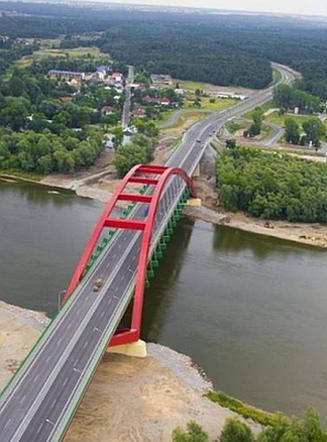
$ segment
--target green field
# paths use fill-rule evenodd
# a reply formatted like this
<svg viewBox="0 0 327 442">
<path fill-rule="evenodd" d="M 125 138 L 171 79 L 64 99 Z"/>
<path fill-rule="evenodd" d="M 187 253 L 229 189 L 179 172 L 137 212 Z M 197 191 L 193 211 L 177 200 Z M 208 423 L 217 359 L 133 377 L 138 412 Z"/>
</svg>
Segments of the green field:
<svg viewBox="0 0 327 442">
<path fill-rule="evenodd" d="M 168 128 L 162 129 L 161 130 L 163 131 L 182 128 L 188 121 L 194 122 L 204 118 L 208 116 L 209 112 L 202 112 L 195 110 L 194 111 L 185 113 L 182 113 L 179 117 L 176 123 Z M 163 120 L 159 120 L 159 125 L 163 123 Z M 168 115 L 168 118 L 166 116 L 166 120 L 170 117 Z"/>
<path fill-rule="evenodd" d="M 200 109 L 211 111 L 218 111 L 231 106 L 237 102 L 237 100 L 231 99 L 215 99 L 215 102 L 211 103 L 209 98 L 205 97 L 201 97 L 201 105 Z M 193 102 L 189 101 L 188 100 L 184 106 L 185 109 L 198 109 L 193 106 Z"/>
<path fill-rule="evenodd" d="M 174 80 L 174 82 L 179 83 L 179 86 L 187 91 L 194 92 L 198 89 L 201 90 L 205 89 L 206 85 L 206 83 L 200 82 L 191 81 L 183 80 Z"/>
<path fill-rule="evenodd" d="M 285 114 L 281 114 L 278 112 L 273 112 L 273 113 L 266 117 L 264 121 L 269 121 L 281 127 L 285 127 L 285 119 L 290 118 L 294 119 L 299 125 L 301 125 L 305 122 L 313 118 L 318 118 L 311 115 L 303 115 Z"/>
<path fill-rule="evenodd" d="M 274 104 L 273 100 L 271 100 L 265 103 L 261 106 L 260 107 L 264 113 L 268 111 L 269 109 L 273 109 L 275 107 Z M 253 118 L 253 114 L 254 110 L 252 110 L 244 115 L 244 118 L 248 119 L 252 119 Z"/>
<path fill-rule="evenodd" d="M 51 47 L 43 46 L 43 48 L 41 44 L 41 48 L 32 55 L 22 57 L 16 64 L 18 67 L 23 68 L 30 66 L 33 62 L 37 62 L 45 58 L 52 57 L 63 57 L 67 56 L 79 58 L 87 56 L 98 57 L 108 57 L 108 55 L 101 52 L 98 48 L 94 47 L 83 47 L 68 49 L 59 49 Z"/>
<path fill-rule="evenodd" d="M 275 69 L 273 71 L 273 83 L 275 84 L 281 80 L 282 79 L 282 75 L 280 71 Z"/>
</svg>

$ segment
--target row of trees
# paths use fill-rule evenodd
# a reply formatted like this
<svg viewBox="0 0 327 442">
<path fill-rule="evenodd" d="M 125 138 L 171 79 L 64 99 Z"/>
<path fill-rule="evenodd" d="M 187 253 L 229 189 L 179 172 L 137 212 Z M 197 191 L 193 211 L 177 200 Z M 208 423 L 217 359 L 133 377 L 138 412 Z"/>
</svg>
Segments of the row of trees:
<svg viewBox="0 0 327 442">
<path fill-rule="evenodd" d="M 318 414 L 313 409 L 309 409 L 304 420 L 290 419 L 281 415 L 277 417 L 275 423 L 265 428 L 256 438 L 248 425 L 235 418 L 231 418 L 227 419 L 222 432 L 219 438 L 219 442 L 312 442 L 327 442 L 327 435 L 322 428 Z M 202 427 L 192 420 L 187 425 L 187 431 L 178 428 L 173 431 L 173 442 L 209 442 L 209 435 Z"/>
<path fill-rule="evenodd" d="M 117 101 L 113 97 L 116 92 L 94 86 L 86 87 L 80 92 L 66 84 L 50 80 L 46 76 L 39 74 L 33 74 L 28 70 L 22 70 L 14 69 L 12 74 L 0 82 L 0 169 L 19 169 L 25 172 L 34 172 L 42 174 L 53 172 L 71 172 L 82 167 L 87 167 L 94 163 L 102 149 L 102 143 L 103 131 L 98 123 L 111 124 L 117 124 L 121 116 L 123 98 Z M 104 115 L 101 111 L 102 107 L 107 105 L 112 105 L 112 114 Z M 58 97 L 62 94 L 69 98 L 68 102 Z"/>
<path fill-rule="evenodd" d="M 311 118 L 302 123 L 302 129 L 295 119 L 291 118 L 285 118 L 285 138 L 286 142 L 296 145 L 301 144 L 301 145 L 312 144 L 318 150 L 321 144 L 321 140 L 326 134 L 326 128 L 322 122 L 317 118 Z"/>
<path fill-rule="evenodd" d="M 131 143 L 123 145 L 120 145 L 116 151 L 116 154 L 113 162 L 117 170 L 118 176 L 122 177 L 134 166 L 138 164 L 142 164 L 149 163 L 153 159 L 153 155 L 155 148 L 155 139 L 145 136 L 147 135 L 138 134 L 133 137 Z"/>
<path fill-rule="evenodd" d="M 71 172 L 82 167 L 87 167 L 94 163 L 102 149 L 102 133 L 93 129 L 89 129 L 77 134 L 67 129 L 61 135 L 57 135 L 47 130 L 37 133 L 31 130 L 27 130 L 23 132 L 13 132 L 9 130 L 2 129 L 0 135 L 0 160 L 1 168 L 6 169 L 17 169 L 27 172 L 35 172 L 41 174 L 47 174 L 53 172 Z"/>
<path fill-rule="evenodd" d="M 322 163 L 309 162 L 286 155 L 266 153 L 256 149 L 238 147 L 226 151 L 221 154 L 217 164 L 217 180 L 220 197 L 226 209 L 233 211 L 242 210 L 253 216 L 268 219 L 279 219 L 291 221 L 327 223 L 327 166 Z"/>
<path fill-rule="evenodd" d="M 311 94 L 302 90 L 297 89 L 286 85 L 281 85 L 274 89 L 274 100 L 277 106 L 283 111 L 287 111 L 291 109 L 298 108 L 301 113 L 306 114 L 310 114 L 314 112 L 318 112 L 321 108 L 321 101 L 318 97 Z"/>
<path fill-rule="evenodd" d="M 115 157 L 113 163 L 115 165 L 119 177 L 123 177 L 135 164 L 144 164 L 150 162 L 153 158 L 153 154 L 155 150 L 157 138 L 159 134 L 159 131 L 154 122 L 141 119 L 134 119 L 133 121 L 138 133 L 132 137 L 131 143 L 123 144 L 123 133 L 121 128 L 117 128 L 112 131 L 114 138 L 114 143 L 116 150 Z"/>
</svg>

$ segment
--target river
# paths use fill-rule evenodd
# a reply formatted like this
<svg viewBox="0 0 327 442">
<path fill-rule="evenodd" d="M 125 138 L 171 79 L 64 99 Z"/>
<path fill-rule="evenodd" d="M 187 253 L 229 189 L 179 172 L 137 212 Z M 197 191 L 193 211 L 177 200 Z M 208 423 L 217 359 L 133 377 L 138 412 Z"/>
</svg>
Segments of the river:
<svg viewBox="0 0 327 442">
<path fill-rule="evenodd" d="M 325 274 L 327 262 L 327 255 L 325 251 L 202 222 L 184 219 L 179 225 L 172 241 L 166 251 L 156 276 L 146 294 L 143 334 L 144 339 L 160 343 L 192 357 L 193 361 L 204 370 L 216 388 L 263 408 L 302 415 L 309 405 L 315 406 L 327 422 L 327 303 Z M 54 193 L 47 188 L 28 184 L 0 182 L 0 299 L 26 308 L 45 311 L 50 316 L 56 312 L 58 294 L 66 285 L 94 223 L 103 206 L 91 200 L 79 198 L 69 192 Z"/>
</svg>

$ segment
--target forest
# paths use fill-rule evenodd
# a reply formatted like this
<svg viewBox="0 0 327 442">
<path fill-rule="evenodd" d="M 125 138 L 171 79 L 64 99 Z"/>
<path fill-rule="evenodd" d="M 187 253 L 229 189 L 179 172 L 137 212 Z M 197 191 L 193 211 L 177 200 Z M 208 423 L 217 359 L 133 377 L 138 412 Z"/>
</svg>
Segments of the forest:
<svg viewBox="0 0 327 442">
<path fill-rule="evenodd" d="M 94 163 L 102 150 L 103 126 L 116 125 L 120 119 L 124 96 L 118 101 L 114 97 L 116 93 L 114 90 L 106 90 L 103 86 L 91 85 L 83 85 L 77 94 L 74 87 L 64 82 L 49 79 L 45 75 L 33 73 L 33 66 L 22 70 L 15 68 L 0 82 L 0 169 L 5 170 L 18 170 L 29 173 L 46 174 L 52 172 L 71 172 L 82 167 L 87 167 Z M 112 106 L 112 113 L 106 116 L 101 113 L 102 106 Z"/>
<path fill-rule="evenodd" d="M 274 219 L 287 220 L 291 222 L 327 222 L 327 166 L 322 163 L 310 162 L 292 157 L 286 154 L 266 153 L 257 149 L 241 147 L 225 150 L 221 155 L 217 165 L 217 179 L 220 198 L 227 210 L 234 211 L 240 210 L 246 212 L 255 217 L 260 217 L 266 219 Z"/>
<path fill-rule="evenodd" d="M 302 20 L 297 18 L 242 15 L 241 14 L 223 15 L 195 12 L 182 13 L 175 10 L 143 10 L 131 7 L 99 5 L 93 8 L 66 5 L 12 2 L 1 2 L 2 10 L 7 11 L 0 18 L 0 33 L 14 37 L 28 37 L 49 38 L 64 34 L 74 37 L 63 42 L 64 46 L 71 47 L 81 42 L 76 36 L 83 34 L 91 36 L 95 44 L 116 59 L 125 63 L 131 63 L 152 72 L 168 73 L 178 78 L 209 82 L 223 85 L 232 84 L 256 88 L 267 86 L 273 80 L 269 60 L 289 65 L 303 74 L 303 79 L 298 81 L 297 87 L 322 99 L 327 100 L 327 30 L 325 24 L 312 20 Z"/>
</svg>

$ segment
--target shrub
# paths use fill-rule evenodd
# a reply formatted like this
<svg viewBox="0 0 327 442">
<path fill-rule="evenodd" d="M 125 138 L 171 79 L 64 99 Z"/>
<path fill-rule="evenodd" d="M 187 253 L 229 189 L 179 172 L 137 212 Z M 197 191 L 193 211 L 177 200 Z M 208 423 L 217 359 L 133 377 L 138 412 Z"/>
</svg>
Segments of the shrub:
<svg viewBox="0 0 327 442">
<path fill-rule="evenodd" d="M 184 431 L 180 428 L 179 427 L 174 430 L 172 434 L 172 441 L 175 442 L 209 442 L 209 437 L 207 433 L 202 429 L 202 427 L 195 422 L 194 421 L 190 421 L 187 425 L 187 431 Z"/>
<path fill-rule="evenodd" d="M 254 442 L 254 438 L 250 428 L 245 424 L 234 418 L 229 418 L 226 422 L 223 430 L 220 437 L 220 442 Z"/>
<path fill-rule="evenodd" d="M 212 401 L 217 403 L 223 407 L 227 408 L 237 413 L 245 418 L 250 418 L 254 421 L 266 426 L 275 424 L 276 419 L 276 415 L 267 412 L 254 407 L 243 402 L 230 396 L 229 396 L 222 392 L 209 392 L 206 396 Z"/>
<path fill-rule="evenodd" d="M 296 419 L 288 419 L 287 417 L 280 415 L 276 423 L 262 432 L 256 442 L 327 442 L 327 434 L 323 431 L 318 414 L 313 409 L 309 409 L 307 413 L 304 422 Z"/>
</svg>

